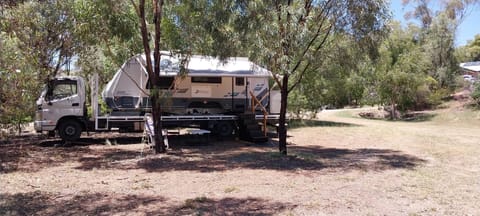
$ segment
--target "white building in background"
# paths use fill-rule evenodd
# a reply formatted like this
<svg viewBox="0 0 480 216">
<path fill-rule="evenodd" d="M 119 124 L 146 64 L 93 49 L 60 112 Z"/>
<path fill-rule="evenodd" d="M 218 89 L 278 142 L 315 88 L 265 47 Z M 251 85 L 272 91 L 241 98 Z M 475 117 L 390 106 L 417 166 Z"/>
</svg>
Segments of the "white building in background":
<svg viewBox="0 0 480 216">
<path fill-rule="evenodd" d="M 459 66 L 461 67 L 464 74 L 469 74 L 473 76 L 478 78 L 478 74 L 480 73 L 480 61 L 475 61 L 477 62 L 469 62 L 461 63 Z"/>
</svg>

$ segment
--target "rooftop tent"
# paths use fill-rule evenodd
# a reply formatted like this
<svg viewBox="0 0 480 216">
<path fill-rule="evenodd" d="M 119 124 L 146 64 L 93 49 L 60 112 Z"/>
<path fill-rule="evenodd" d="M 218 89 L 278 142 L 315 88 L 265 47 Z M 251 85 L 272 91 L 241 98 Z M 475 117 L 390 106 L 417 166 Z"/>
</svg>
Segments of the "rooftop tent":
<svg viewBox="0 0 480 216">
<path fill-rule="evenodd" d="M 102 96 L 109 107 L 115 109 L 125 109 L 141 107 L 142 99 L 148 97 L 148 89 L 146 88 L 148 80 L 148 76 L 145 67 L 145 55 L 136 55 L 127 60 L 108 83 L 102 93 Z M 188 76 L 193 77 L 197 76 L 210 77 L 271 77 L 271 72 L 259 66 L 245 58 L 229 58 L 223 61 L 213 57 L 206 56 L 195 55 L 190 57 L 186 67 L 188 71 Z M 167 52 L 162 51 L 160 66 L 161 68 L 160 76 L 169 77 L 175 77 L 179 72 L 179 58 L 171 55 Z"/>
<path fill-rule="evenodd" d="M 148 76 L 144 71 L 143 67 L 140 62 L 139 55 L 135 55 L 124 63 L 114 76 L 107 84 L 104 89 L 102 93 L 102 97 L 110 108 L 114 109 L 125 108 L 134 108 L 138 106 L 139 102 L 139 98 L 146 96 L 148 92 L 144 92 L 146 82 L 148 81 Z"/>
</svg>

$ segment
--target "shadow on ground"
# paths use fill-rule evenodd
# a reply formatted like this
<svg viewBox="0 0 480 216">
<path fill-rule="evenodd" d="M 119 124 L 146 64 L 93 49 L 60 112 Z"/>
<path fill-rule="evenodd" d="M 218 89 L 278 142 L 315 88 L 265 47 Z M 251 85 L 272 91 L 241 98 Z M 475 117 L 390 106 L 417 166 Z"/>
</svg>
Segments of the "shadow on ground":
<svg viewBox="0 0 480 216">
<path fill-rule="evenodd" d="M 403 115 L 398 119 L 394 120 L 391 119 L 390 116 L 375 116 L 375 114 L 371 112 L 363 112 L 358 115 L 362 118 L 373 120 L 395 121 L 412 122 L 424 122 L 431 121 L 437 114 L 432 113 L 416 112 L 407 113 Z"/>
<path fill-rule="evenodd" d="M 38 142 L 38 146 L 45 147 L 76 147 L 80 146 L 99 145 L 120 145 L 137 144 L 142 142 L 142 138 L 141 135 L 134 136 L 130 135 L 124 135 L 126 136 L 103 137 L 99 137 L 81 138 L 78 140 L 73 142 L 67 143 L 59 139 L 51 139 L 43 140 Z"/>
<path fill-rule="evenodd" d="M 285 210 L 294 208 L 295 206 L 287 203 L 271 202 L 267 200 L 255 198 L 234 198 L 212 199 L 204 197 L 200 197 L 186 200 L 181 204 L 176 203 L 170 204 L 165 198 L 158 196 L 120 195 L 114 195 L 98 193 L 88 193 L 72 196 L 35 191 L 36 192 L 12 194 L 0 194 L 0 215 L 118 215 L 135 215 L 139 214 L 144 215 L 248 215 L 273 215 Z"/>
<path fill-rule="evenodd" d="M 423 122 L 430 121 L 438 114 L 430 113 L 426 113 L 417 112 L 413 113 L 408 113 L 402 116 L 401 121 L 412 122 Z"/>
<path fill-rule="evenodd" d="M 122 170 L 137 169 L 143 169 L 150 172 L 189 171 L 205 172 L 224 171 L 235 169 L 257 169 L 274 170 L 295 172 L 304 170 L 334 172 L 357 170 L 372 171 L 379 171 L 393 169 L 412 169 L 426 162 L 422 159 L 396 150 L 367 148 L 363 149 L 331 148 L 324 148 L 319 145 L 303 146 L 289 145 L 289 156 L 283 156 L 278 153 L 278 144 L 274 142 L 263 144 L 253 144 L 246 142 L 232 140 L 214 141 L 209 144 L 173 144 L 167 154 L 153 154 L 153 150 L 146 148 L 143 144 L 131 146 L 127 148 L 120 146 L 99 146 L 100 140 L 87 140 L 92 144 L 76 145 L 65 147 L 53 147 L 50 142 L 40 142 L 36 144 L 22 145 L 14 144 L 2 145 L 1 154 L 0 173 L 21 172 L 35 172 L 42 169 L 69 163 L 80 164 L 74 168 L 81 170 L 104 169 L 118 169 Z M 137 143 L 137 138 L 128 138 L 124 140 L 118 140 L 119 143 Z"/>
<path fill-rule="evenodd" d="M 300 170 L 334 172 L 358 170 L 371 171 L 380 171 L 394 169 L 413 169 L 426 161 L 415 156 L 406 154 L 399 151 L 384 149 L 357 149 L 325 148 L 318 146 L 300 147 L 302 146 L 289 146 L 289 156 L 280 155 L 276 150 L 276 146 L 271 146 L 273 147 L 260 149 L 254 147 L 247 149 L 238 151 L 217 151 L 207 148 L 199 148 L 195 150 L 187 151 L 174 151 L 165 157 L 153 157 L 147 158 L 138 162 L 137 167 L 152 172 L 163 172 L 177 170 L 183 170 L 204 172 L 225 171 L 239 168 L 277 170 L 282 171 L 302 171 Z"/>
<path fill-rule="evenodd" d="M 97 148 L 99 149 L 90 148 L 90 146 L 96 146 L 105 145 L 105 138 L 82 138 L 77 142 L 66 144 L 59 139 L 51 139 L 43 140 L 37 136 L 29 137 L 17 137 L 4 144 L 0 145 L 0 173 L 23 172 L 36 172 L 44 168 L 58 166 L 65 163 L 85 160 L 84 158 L 94 157 L 97 155 L 104 157 L 105 162 L 99 165 L 107 164 L 112 161 L 130 159 L 135 158 L 139 156 L 140 151 L 126 150 L 114 148 Z M 124 138 L 111 139 L 114 144 L 136 144 L 141 142 L 141 137 L 128 137 Z"/>
<path fill-rule="evenodd" d="M 360 125 L 347 123 L 330 121 L 317 120 L 299 119 L 290 119 L 288 123 L 288 128 L 293 129 L 307 127 L 347 127 L 362 126 Z"/>
<path fill-rule="evenodd" d="M 256 198 L 250 198 L 242 199 L 234 198 L 212 199 L 204 197 L 197 197 L 199 198 L 185 200 L 184 204 L 172 208 L 169 213 L 177 215 L 275 215 L 286 210 L 293 209 L 295 205 L 277 202 L 271 202 L 267 200 Z"/>
</svg>

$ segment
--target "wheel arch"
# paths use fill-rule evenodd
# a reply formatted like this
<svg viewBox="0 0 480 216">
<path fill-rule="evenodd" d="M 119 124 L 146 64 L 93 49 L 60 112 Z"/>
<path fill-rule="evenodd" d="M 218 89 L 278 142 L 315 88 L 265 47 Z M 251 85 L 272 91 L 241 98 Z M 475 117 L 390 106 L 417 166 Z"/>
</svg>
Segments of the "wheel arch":
<svg viewBox="0 0 480 216">
<path fill-rule="evenodd" d="M 87 128 L 86 123 L 83 119 L 76 116 L 64 116 L 58 120 L 56 125 L 55 130 L 58 130 L 60 125 L 65 122 L 70 121 L 77 121 L 81 126 L 83 131 L 86 131 Z"/>
</svg>

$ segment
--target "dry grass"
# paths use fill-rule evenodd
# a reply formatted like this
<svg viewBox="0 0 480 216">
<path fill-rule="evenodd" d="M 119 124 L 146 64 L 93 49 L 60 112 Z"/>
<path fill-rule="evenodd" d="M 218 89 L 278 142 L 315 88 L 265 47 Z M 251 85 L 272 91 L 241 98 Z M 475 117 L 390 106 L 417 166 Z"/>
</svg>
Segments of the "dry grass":
<svg viewBox="0 0 480 216">
<path fill-rule="evenodd" d="M 107 146 L 103 136 L 84 139 L 81 145 L 59 146 L 56 140 L 41 141 L 30 137 L 15 138 L 0 146 L 0 183 L 0 215 L 176 215 L 479 215 L 480 197 L 480 112 L 468 109 L 458 103 L 449 103 L 446 108 L 433 112 L 431 118 L 414 122 L 371 120 L 363 119 L 356 116 L 365 109 L 321 112 L 316 121 L 302 122 L 289 131 L 289 157 L 278 155 L 276 143 L 257 145 L 231 140 L 219 141 L 209 144 L 188 145 L 171 143 L 173 148 L 166 155 L 141 154 L 143 145 L 139 144 L 140 138 L 134 136 L 127 139 L 118 139 L 119 145 Z"/>
</svg>

